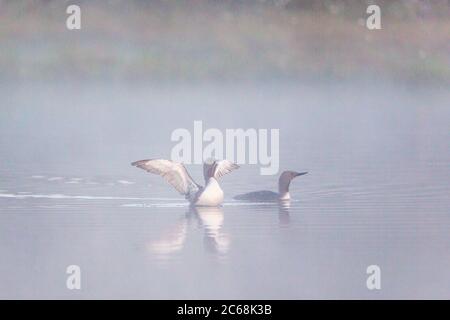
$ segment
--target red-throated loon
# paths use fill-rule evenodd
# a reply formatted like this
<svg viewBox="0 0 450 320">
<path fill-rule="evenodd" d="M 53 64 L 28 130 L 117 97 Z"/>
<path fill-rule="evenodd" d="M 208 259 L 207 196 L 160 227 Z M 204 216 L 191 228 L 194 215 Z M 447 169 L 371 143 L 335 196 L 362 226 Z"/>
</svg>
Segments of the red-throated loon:
<svg viewBox="0 0 450 320">
<path fill-rule="evenodd" d="M 308 172 L 302 172 L 300 173 L 292 171 L 285 171 L 279 176 L 278 188 L 278 192 L 268 191 L 269 190 L 257 191 L 243 194 L 235 196 L 233 199 L 253 202 L 258 201 L 266 201 L 270 202 L 281 201 L 285 201 L 290 200 L 289 186 L 291 181 L 296 177 L 306 174 Z"/>
<path fill-rule="evenodd" d="M 132 165 L 152 173 L 160 175 L 191 203 L 191 205 L 198 206 L 219 206 L 223 203 L 224 194 L 217 180 L 224 175 L 240 167 L 228 160 L 212 161 L 206 161 L 203 166 L 203 170 L 205 182 L 205 188 L 195 182 L 189 174 L 183 164 L 165 159 L 149 159 L 133 162 Z"/>
</svg>

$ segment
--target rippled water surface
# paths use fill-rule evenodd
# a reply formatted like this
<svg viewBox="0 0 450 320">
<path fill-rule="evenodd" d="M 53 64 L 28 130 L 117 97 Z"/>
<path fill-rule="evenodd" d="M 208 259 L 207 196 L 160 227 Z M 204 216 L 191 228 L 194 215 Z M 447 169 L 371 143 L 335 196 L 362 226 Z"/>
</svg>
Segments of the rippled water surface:
<svg viewBox="0 0 450 320">
<path fill-rule="evenodd" d="M 286 85 L 181 87 L 177 88 L 47 84 L 38 86 L 24 85 L 5 85 L 1 88 L 0 149 L 0 298 L 288 298 L 450 298 L 450 126 L 450 94 L 444 90 L 343 85 L 317 86 Z M 130 166 L 130 162 L 146 158 L 168 158 L 174 143 L 169 138 L 175 128 L 186 128 L 193 132 L 193 120 L 202 120 L 204 128 L 231 128 L 280 129 L 280 171 L 287 169 L 310 172 L 291 183 L 291 204 L 244 203 L 231 199 L 236 194 L 262 189 L 275 190 L 278 176 L 261 176 L 257 165 L 245 165 L 220 180 L 226 197 L 223 207 L 191 209 L 181 196 L 160 178 Z M 80 265 L 82 274 L 82 287 L 80 291 L 66 289 L 66 268 L 70 265 Z M 381 290 L 368 291 L 366 267 L 375 264 L 381 268 Z M 203 182 L 200 165 L 187 165 L 196 182 Z"/>
</svg>

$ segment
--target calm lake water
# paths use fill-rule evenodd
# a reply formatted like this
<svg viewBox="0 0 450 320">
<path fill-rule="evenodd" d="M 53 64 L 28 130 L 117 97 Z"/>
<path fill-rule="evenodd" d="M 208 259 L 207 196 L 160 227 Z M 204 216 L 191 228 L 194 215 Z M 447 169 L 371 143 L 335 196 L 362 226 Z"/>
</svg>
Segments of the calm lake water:
<svg viewBox="0 0 450 320">
<path fill-rule="evenodd" d="M 0 90 L 0 298 L 62 298 L 241 299 L 364 298 L 450 298 L 450 91 L 409 87 L 349 85 L 308 86 L 289 84 L 160 87 L 148 86 L 48 84 L 36 85 L 3 85 Z M 264 203 L 244 204 L 231 199 L 236 194 L 262 189 L 275 190 L 278 176 L 260 176 L 258 165 L 245 165 L 221 180 L 226 199 L 222 208 L 191 210 L 181 196 L 161 178 L 130 166 L 131 161 L 148 158 L 168 158 L 175 143 L 170 141 L 171 132 L 179 127 L 193 131 L 193 120 L 202 120 L 204 128 L 231 128 L 280 129 L 280 170 L 310 171 L 308 175 L 297 178 L 291 185 L 292 202 L 286 207 Z M 68 290 L 66 269 L 70 264 L 81 267 L 81 290 Z M 368 290 L 366 267 L 377 264 L 381 269 L 381 290 Z M 201 165 L 187 165 L 196 182 L 203 182 Z"/>
</svg>

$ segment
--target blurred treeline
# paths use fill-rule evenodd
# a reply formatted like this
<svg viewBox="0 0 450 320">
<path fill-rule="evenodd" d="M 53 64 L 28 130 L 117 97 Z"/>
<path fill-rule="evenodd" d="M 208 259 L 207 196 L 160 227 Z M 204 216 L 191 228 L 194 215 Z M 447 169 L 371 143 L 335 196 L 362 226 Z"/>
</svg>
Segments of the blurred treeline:
<svg viewBox="0 0 450 320">
<path fill-rule="evenodd" d="M 309 80 L 337 80 L 386 79 L 411 82 L 450 83 L 450 0 L 382 0 L 372 1 L 338 0 L 160 0 L 153 1 L 135 0 L 87 0 L 83 1 L 31 0 L 0 0 L 0 79 L 10 81 L 21 80 L 44 81 L 52 80 L 193 81 L 277 80 L 282 79 Z M 72 31 L 66 29 L 66 7 L 70 4 L 79 4 L 82 11 L 82 30 Z M 382 30 L 369 31 L 365 26 L 368 4 L 379 4 L 382 15 Z"/>
</svg>

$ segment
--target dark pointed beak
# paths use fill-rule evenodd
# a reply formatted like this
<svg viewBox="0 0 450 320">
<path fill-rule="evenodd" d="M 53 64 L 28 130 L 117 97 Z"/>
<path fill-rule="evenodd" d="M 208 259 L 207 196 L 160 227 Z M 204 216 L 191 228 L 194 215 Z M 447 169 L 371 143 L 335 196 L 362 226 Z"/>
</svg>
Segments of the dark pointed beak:
<svg viewBox="0 0 450 320">
<path fill-rule="evenodd" d="M 294 176 L 296 177 L 307 174 L 309 172 L 300 172 L 302 173 L 298 173 Z"/>
</svg>

